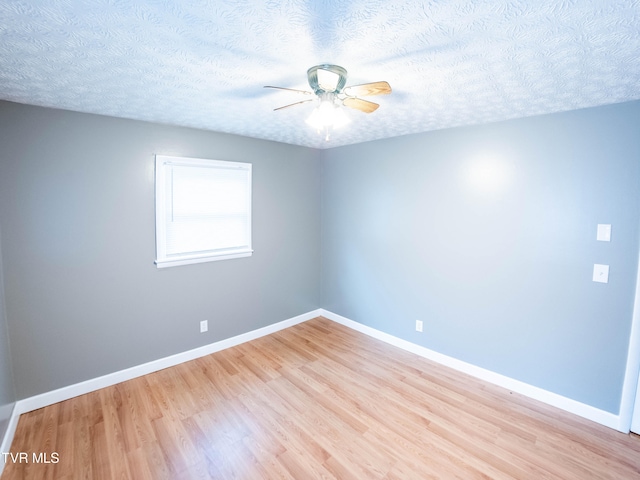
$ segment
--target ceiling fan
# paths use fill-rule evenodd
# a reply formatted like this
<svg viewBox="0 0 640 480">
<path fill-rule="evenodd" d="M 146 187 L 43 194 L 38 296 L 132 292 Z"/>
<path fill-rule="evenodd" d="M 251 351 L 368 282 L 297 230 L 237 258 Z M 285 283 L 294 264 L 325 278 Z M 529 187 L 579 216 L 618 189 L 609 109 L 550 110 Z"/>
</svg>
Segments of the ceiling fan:
<svg viewBox="0 0 640 480">
<path fill-rule="evenodd" d="M 293 106 L 315 101 L 319 104 L 306 122 L 320 130 L 325 130 L 327 141 L 329 138 L 329 131 L 332 127 L 336 128 L 347 123 L 349 119 L 339 107 L 344 106 L 370 114 L 378 108 L 379 104 L 360 98 L 361 97 L 388 94 L 392 91 L 388 82 L 381 81 L 351 86 L 346 86 L 347 72 L 343 67 L 329 64 L 322 64 L 308 68 L 307 75 L 309 85 L 312 91 L 273 86 L 263 87 L 289 91 L 312 97 L 301 101 L 275 108 L 274 111 L 285 109 Z"/>
</svg>

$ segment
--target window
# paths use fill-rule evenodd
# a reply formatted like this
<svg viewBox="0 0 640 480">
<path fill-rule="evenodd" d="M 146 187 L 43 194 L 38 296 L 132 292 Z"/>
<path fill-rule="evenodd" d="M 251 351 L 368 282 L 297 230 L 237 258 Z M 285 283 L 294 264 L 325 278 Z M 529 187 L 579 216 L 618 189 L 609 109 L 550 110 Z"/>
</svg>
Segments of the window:
<svg viewBox="0 0 640 480">
<path fill-rule="evenodd" d="M 251 241 L 251 164 L 243 163 L 156 155 L 156 264 L 158 268 L 249 256 L 252 254 Z"/>
</svg>

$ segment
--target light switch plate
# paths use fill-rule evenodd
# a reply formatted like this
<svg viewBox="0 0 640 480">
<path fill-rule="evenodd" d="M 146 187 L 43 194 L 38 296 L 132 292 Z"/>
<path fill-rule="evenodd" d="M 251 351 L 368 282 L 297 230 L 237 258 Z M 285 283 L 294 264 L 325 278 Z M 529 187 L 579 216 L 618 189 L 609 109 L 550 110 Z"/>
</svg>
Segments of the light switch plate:
<svg viewBox="0 0 640 480">
<path fill-rule="evenodd" d="M 611 240 L 611 225 L 609 224 L 598 224 L 597 229 L 597 240 L 600 241 L 610 242 Z"/>
<path fill-rule="evenodd" d="M 609 269 L 609 265 L 595 264 L 594 263 L 593 278 L 594 282 L 604 283 L 608 283 Z"/>
</svg>

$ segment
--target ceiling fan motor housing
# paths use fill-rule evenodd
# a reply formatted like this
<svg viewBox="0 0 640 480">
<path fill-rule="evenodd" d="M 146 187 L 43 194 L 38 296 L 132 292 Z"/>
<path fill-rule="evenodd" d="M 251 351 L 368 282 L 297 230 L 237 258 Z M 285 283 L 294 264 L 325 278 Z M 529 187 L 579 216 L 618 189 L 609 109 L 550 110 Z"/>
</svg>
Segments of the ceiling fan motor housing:
<svg viewBox="0 0 640 480">
<path fill-rule="evenodd" d="M 326 64 L 310 67 L 307 72 L 309 85 L 314 92 L 318 95 L 325 93 L 340 93 L 346 84 L 347 78 L 347 70 L 344 68 L 336 65 Z"/>
</svg>

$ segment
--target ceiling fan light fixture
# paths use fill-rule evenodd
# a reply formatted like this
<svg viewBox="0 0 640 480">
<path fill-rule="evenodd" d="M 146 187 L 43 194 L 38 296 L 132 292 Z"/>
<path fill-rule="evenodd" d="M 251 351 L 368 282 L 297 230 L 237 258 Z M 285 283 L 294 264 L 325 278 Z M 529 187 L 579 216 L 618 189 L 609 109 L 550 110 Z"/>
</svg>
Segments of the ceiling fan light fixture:
<svg viewBox="0 0 640 480">
<path fill-rule="evenodd" d="M 350 119 L 342 108 L 337 105 L 334 111 L 333 124 L 333 128 L 340 128 L 350 123 L 352 119 Z"/>
<path fill-rule="evenodd" d="M 350 122 L 350 119 L 339 105 L 335 101 L 335 95 L 326 93 L 321 95 L 319 103 L 314 109 L 309 117 L 307 118 L 306 123 L 319 131 L 325 131 L 327 137 L 330 130 L 343 127 Z"/>
</svg>

